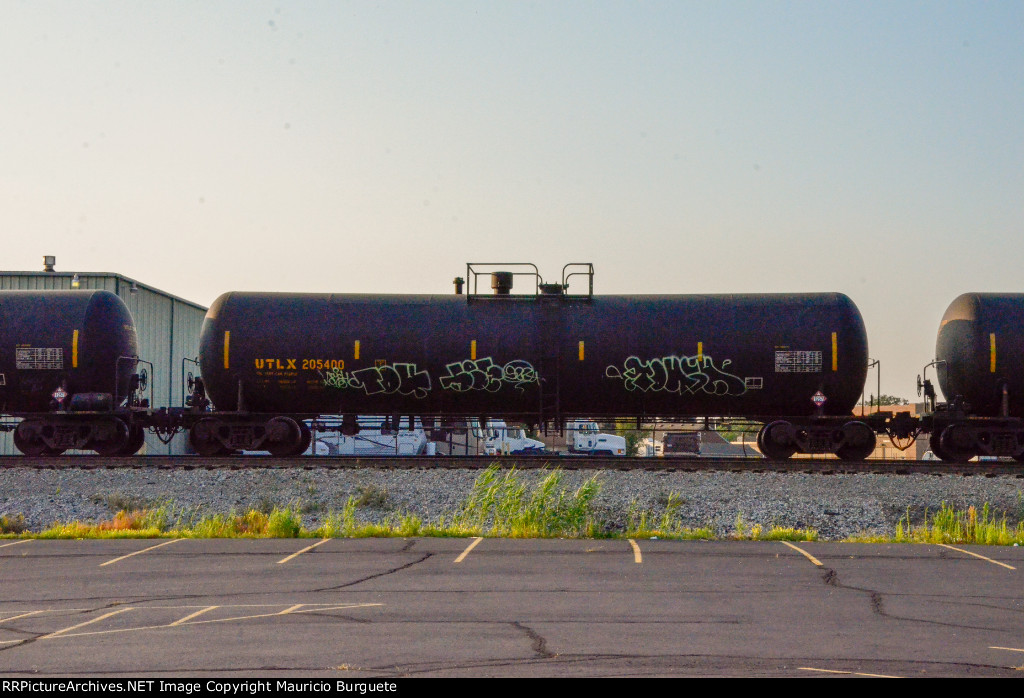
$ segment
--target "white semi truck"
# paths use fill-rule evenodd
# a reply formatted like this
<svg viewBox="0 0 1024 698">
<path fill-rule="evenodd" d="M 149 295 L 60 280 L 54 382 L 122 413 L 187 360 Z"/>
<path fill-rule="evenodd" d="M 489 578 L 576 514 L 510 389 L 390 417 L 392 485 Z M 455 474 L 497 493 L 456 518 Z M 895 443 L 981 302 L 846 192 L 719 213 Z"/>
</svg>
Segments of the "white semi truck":
<svg viewBox="0 0 1024 698">
<path fill-rule="evenodd" d="M 484 455 L 538 455 L 546 452 L 544 443 L 526 436 L 524 428 L 518 427 L 510 427 L 502 420 L 487 420 L 486 428 L 481 429 L 477 420 L 471 420 L 470 426 L 474 436 L 483 441 L 483 449 Z"/>
<path fill-rule="evenodd" d="M 566 423 L 566 440 L 569 451 L 572 454 L 623 456 L 627 455 L 625 438 L 617 435 L 601 433 L 597 422 L 592 420 L 573 420 Z"/>
</svg>

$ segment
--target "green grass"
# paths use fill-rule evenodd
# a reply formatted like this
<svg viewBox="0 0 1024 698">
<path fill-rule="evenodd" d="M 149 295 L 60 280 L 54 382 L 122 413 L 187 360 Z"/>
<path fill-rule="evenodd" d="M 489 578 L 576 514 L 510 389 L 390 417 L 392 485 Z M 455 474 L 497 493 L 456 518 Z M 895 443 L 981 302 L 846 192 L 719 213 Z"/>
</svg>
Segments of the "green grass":
<svg viewBox="0 0 1024 698">
<path fill-rule="evenodd" d="M 742 516 L 738 514 L 734 530 L 728 537 L 733 540 L 778 541 L 818 541 L 818 531 L 809 528 L 799 529 L 775 526 L 766 529 L 760 524 L 747 525 Z"/>
<path fill-rule="evenodd" d="M 634 500 L 629 507 L 625 529 L 623 535 L 628 538 L 656 538 L 690 540 L 713 540 L 717 538 L 713 529 L 709 527 L 694 528 L 683 525 L 679 517 L 682 501 L 681 496 L 673 492 L 662 497 L 660 502 L 665 507 L 660 516 L 639 508 Z"/>
<path fill-rule="evenodd" d="M 6 515 L 0 516 L 0 534 L 20 534 L 28 530 L 23 513 L 15 516 L 8 516 Z"/>
<path fill-rule="evenodd" d="M 988 545 L 1003 545 L 1024 544 L 1024 521 L 1012 526 L 1008 523 L 1006 514 L 994 515 L 986 502 L 979 511 L 975 506 L 970 506 L 965 510 L 957 510 L 943 502 L 939 510 L 931 518 L 926 511 L 923 523 L 911 525 L 909 510 L 897 525 L 894 542 L 977 544 Z"/>
<path fill-rule="evenodd" d="M 43 539 L 112 538 L 149 538 L 163 536 L 167 525 L 166 518 L 168 510 L 165 506 L 150 510 L 120 511 L 110 520 L 94 524 L 77 522 L 57 523 L 34 536 Z"/>
<path fill-rule="evenodd" d="M 601 489 L 596 474 L 571 493 L 563 485 L 563 475 L 561 470 L 549 471 L 530 491 L 514 467 L 504 472 L 492 465 L 477 478 L 470 496 L 453 518 L 450 525 L 471 535 L 520 538 L 569 537 L 593 537 L 602 528 L 594 514 L 593 501 Z"/>
</svg>

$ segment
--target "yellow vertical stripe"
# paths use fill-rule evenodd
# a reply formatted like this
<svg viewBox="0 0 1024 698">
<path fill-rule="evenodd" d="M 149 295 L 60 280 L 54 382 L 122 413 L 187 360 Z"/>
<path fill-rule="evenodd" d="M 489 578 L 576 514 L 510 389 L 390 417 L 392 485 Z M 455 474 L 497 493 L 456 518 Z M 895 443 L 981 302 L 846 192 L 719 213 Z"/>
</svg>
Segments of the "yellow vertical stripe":
<svg viewBox="0 0 1024 698">
<path fill-rule="evenodd" d="M 579 341 L 579 361 L 583 361 L 584 360 L 585 352 L 585 348 L 584 341 Z"/>
<path fill-rule="evenodd" d="M 354 345 L 354 359 L 358 360 L 360 357 L 360 340 L 355 340 Z"/>
<path fill-rule="evenodd" d="M 703 358 L 703 344 L 702 342 L 698 342 L 697 346 L 698 360 L 702 362 Z"/>
<path fill-rule="evenodd" d="M 832 371 L 838 371 L 838 352 L 837 333 L 833 332 L 831 335 L 832 349 Z"/>
<path fill-rule="evenodd" d="M 224 368 L 229 370 L 229 353 L 230 335 L 230 331 L 225 331 L 224 336 Z"/>
<path fill-rule="evenodd" d="M 471 340 L 471 359 L 476 361 L 477 355 L 477 344 L 476 340 Z"/>
<path fill-rule="evenodd" d="M 79 330 L 73 330 L 72 351 L 72 367 L 77 369 L 78 365 L 78 350 L 79 334 Z"/>
<path fill-rule="evenodd" d="M 996 337 L 995 333 L 990 333 L 990 372 L 995 374 L 996 370 Z"/>
</svg>

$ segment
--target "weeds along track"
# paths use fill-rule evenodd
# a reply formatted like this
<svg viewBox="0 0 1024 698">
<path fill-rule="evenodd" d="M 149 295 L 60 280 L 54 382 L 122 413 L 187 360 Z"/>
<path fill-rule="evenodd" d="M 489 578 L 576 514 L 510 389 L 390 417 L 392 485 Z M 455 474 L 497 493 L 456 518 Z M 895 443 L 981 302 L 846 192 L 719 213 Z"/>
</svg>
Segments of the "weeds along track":
<svg viewBox="0 0 1024 698">
<path fill-rule="evenodd" d="M 829 458 L 814 458 L 773 461 L 757 459 L 599 457 L 555 457 L 477 456 L 437 457 L 422 456 L 400 457 L 351 457 L 303 456 L 286 458 L 256 455 L 220 457 L 185 456 L 152 456 L 106 457 L 94 455 L 63 455 L 46 457 L 0 456 L 0 468 L 51 469 L 135 469 L 152 468 L 172 470 L 206 469 L 215 470 L 304 469 L 308 470 L 439 469 L 481 470 L 493 465 L 500 468 L 586 470 L 711 472 L 715 471 L 781 473 L 787 472 L 824 475 L 865 473 L 882 474 L 919 474 L 973 476 L 1012 476 L 1024 478 L 1024 463 L 1011 462 L 951 463 L 938 461 L 874 460 L 852 462 Z"/>
</svg>

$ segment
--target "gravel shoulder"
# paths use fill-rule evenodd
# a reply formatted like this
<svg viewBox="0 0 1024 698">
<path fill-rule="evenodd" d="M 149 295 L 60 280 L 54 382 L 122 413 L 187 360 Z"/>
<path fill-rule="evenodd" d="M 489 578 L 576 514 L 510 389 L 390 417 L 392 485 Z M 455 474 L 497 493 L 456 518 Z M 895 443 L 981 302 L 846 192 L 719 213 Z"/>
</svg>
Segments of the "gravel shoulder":
<svg viewBox="0 0 1024 698">
<path fill-rule="evenodd" d="M 0 515 L 23 515 L 30 531 L 39 531 L 56 522 L 109 520 L 118 509 L 170 502 L 175 509 L 197 516 L 292 505 L 300 508 L 304 527 L 315 529 L 329 513 L 341 511 L 349 497 L 372 493 L 368 503 L 356 509 L 359 521 L 379 522 L 396 513 L 415 514 L 427 523 L 455 513 L 470 494 L 480 470 L 280 470 L 172 470 L 153 468 L 132 469 L 58 470 L 9 469 L 0 473 Z M 838 540 L 861 533 L 892 535 L 899 520 L 909 512 L 915 524 L 945 503 L 960 508 L 988 504 L 993 512 L 1006 515 L 1012 525 L 1024 516 L 1024 479 L 1012 477 L 973 477 L 910 475 L 818 475 L 802 473 L 739 473 L 627 472 L 615 471 L 596 474 L 602 488 L 594 504 L 597 512 L 614 526 L 625 524 L 630 509 L 661 515 L 671 493 L 679 498 L 678 516 L 685 527 L 711 527 L 721 536 L 734 530 L 738 516 L 747 524 L 816 529 L 823 540 Z M 563 487 L 571 492 L 595 474 L 584 471 L 563 471 Z M 518 475 L 528 487 L 546 474 L 538 471 L 518 471 Z"/>
</svg>

